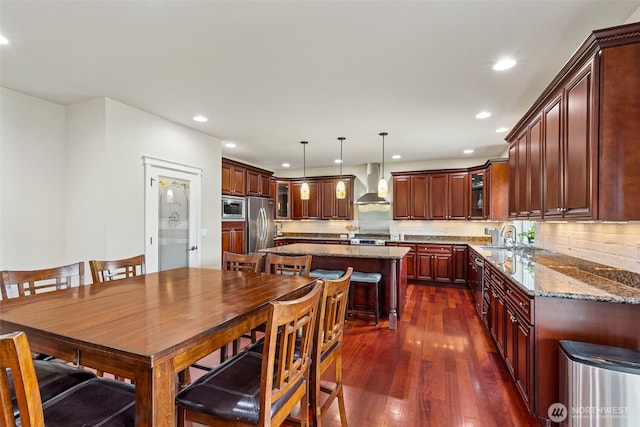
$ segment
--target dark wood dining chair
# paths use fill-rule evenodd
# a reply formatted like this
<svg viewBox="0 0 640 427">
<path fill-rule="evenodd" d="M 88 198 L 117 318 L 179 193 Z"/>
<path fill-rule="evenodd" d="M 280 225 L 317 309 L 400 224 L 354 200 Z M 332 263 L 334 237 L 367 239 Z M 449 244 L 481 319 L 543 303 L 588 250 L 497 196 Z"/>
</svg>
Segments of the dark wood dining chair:
<svg viewBox="0 0 640 427">
<path fill-rule="evenodd" d="M 298 299 L 287 301 L 278 301 L 270 303 L 263 353 L 246 351 L 228 360 L 187 387 L 177 395 L 178 426 L 184 426 L 185 420 L 212 426 L 280 426 L 298 403 L 301 408 L 308 408 L 308 374 L 314 333 L 322 285 L 317 282 L 310 292 Z M 308 426 L 308 411 L 301 411 L 301 424 Z"/>
<path fill-rule="evenodd" d="M 323 279 L 323 289 L 314 337 L 314 346 L 312 354 L 312 361 L 309 378 L 310 386 L 310 402 L 313 426 L 321 425 L 320 421 L 337 397 L 342 427 L 347 427 L 346 409 L 343 392 L 342 375 L 342 346 L 344 326 L 351 276 L 354 268 L 349 267 L 343 277 L 335 280 Z M 321 384 L 321 377 L 332 365 L 334 369 L 335 384 L 332 388 L 327 383 Z M 321 393 L 329 394 L 326 399 L 322 400 Z"/>
<path fill-rule="evenodd" d="M 268 253 L 265 262 L 265 272 L 275 274 L 299 275 L 309 277 L 311 269 L 312 257 L 311 255 L 290 256 Z"/>
<path fill-rule="evenodd" d="M 262 271 L 262 266 L 265 254 L 264 253 L 240 254 L 226 251 L 223 253 L 222 270 L 233 271 L 258 272 Z"/>
<path fill-rule="evenodd" d="M 0 425 L 10 427 L 18 425 L 25 427 L 64 427 L 75 425 L 102 425 L 135 426 L 135 390 L 132 385 L 101 378 L 93 378 L 78 384 L 52 397 L 44 396 L 40 390 L 26 334 L 22 331 L 0 336 L 0 401 L 1 405 L 0 418 Z M 18 414 L 8 409 L 15 405 Z"/>
<path fill-rule="evenodd" d="M 100 283 L 124 278 L 133 277 L 146 274 L 145 255 L 143 254 L 133 257 L 124 259 L 104 261 L 96 260 L 90 260 L 89 263 L 93 281 L 93 283 Z"/>
<path fill-rule="evenodd" d="M 68 288 L 74 286 L 84 285 L 84 262 L 77 263 L 63 266 L 36 270 L 5 270 L 0 273 L 2 282 L 2 287 L 0 291 L 3 299 L 16 298 L 24 297 L 44 292 Z"/>
</svg>

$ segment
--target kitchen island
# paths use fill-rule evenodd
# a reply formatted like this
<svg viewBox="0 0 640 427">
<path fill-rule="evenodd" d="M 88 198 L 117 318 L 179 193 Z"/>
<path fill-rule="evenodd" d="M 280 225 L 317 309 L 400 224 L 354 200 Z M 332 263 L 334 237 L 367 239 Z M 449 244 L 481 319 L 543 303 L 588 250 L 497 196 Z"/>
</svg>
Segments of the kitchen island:
<svg viewBox="0 0 640 427">
<path fill-rule="evenodd" d="M 409 251 L 409 248 L 384 246 L 358 246 L 331 244 L 298 243 L 263 249 L 262 252 L 284 255 L 312 255 L 312 269 L 345 270 L 350 266 L 356 271 L 368 273 L 377 272 L 382 274 L 382 314 L 389 316 L 389 329 L 396 329 L 406 300 L 406 288 L 407 284 L 404 258 Z"/>
</svg>

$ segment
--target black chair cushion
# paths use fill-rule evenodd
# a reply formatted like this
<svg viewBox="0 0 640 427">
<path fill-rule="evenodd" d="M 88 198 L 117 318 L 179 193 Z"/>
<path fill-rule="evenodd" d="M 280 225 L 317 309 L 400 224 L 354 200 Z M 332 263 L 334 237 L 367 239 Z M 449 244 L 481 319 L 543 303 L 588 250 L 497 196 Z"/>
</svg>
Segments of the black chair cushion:
<svg viewBox="0 0 640 427">
<path fill-rule="evenodd" d="M 119 381 L 101 378 L 94 378 L 80 384 L 49 400 L 43 406 L 45 423 L 47 427 L 116 427 L 135 426 L 135 389 L 133 385 Z"/>
<path fill-rule="evenodd" d="M 260 410 L 260 384 L 262 355 L 252 351 L 245 351 L 225 362 L 203 376 L 187 387 L 177 395 L 176 400 L 177 404 L 191 411 L 212 415 L 223 418 L 257 424 Z M 275 413 L 291 395 L 286 395 L 272 404 L 271 415 Z M 297 388 L 295 386 L 290 394 Z"/>
<path fill-rule="evenodd" d="M 96 377 L 92 372 L 52 361 L 35 360 L 33 361 L 41 396 L 41 399 L 43 403 L 74 386 L 81 383 Z M 14 387 L 10 371 L 8 374 L 14 414 L 16 418 L 19 413 L 16 400 Z"/>
</svg>

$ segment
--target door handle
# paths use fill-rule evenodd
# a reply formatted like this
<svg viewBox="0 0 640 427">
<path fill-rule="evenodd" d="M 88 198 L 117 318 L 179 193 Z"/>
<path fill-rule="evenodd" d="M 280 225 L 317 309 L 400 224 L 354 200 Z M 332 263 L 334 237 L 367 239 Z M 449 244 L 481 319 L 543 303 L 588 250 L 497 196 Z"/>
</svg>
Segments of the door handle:
<svg viewBox="0 0 640 427">
<path fill-rule="evenodd" d="M 187 248 L 187 251 L 194 251 L 198 249 L 198 247 L 194 245 L 195 246 L 191 246 L 188 250 Z"/>
</svg>

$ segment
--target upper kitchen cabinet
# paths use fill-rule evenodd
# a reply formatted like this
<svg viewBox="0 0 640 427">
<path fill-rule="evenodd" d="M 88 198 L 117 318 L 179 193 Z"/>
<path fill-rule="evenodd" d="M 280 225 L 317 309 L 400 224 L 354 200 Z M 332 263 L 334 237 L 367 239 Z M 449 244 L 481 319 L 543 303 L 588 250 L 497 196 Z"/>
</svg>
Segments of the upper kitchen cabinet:
<svg viewBox="0 0 640 427">
<path fill-rule="evenodd" d="M 291 199 L 290 194 L 291 182 L 282 180 L 275 180 L 275 213 L 276 219 L 290 219 L 291 215 Z"/>
<path fill-rule="evenodd" d="M 470 188 L 468 193 L 470 198 L 469 207 L 469 219 L 505 221 L 508 217 L 508 211 L 509 167 L 507 159 L 496 159 L 488 161 L 485 165 L 477 168 L 470 169 L 469 174 L 470 178 L 469 183 Z"/>
<path fill-rule="evenodd" d="M 593 219 L 617 221 L 640 220 L 640 151 L 638 145 L 640 106 L 640 23 L 594 31 L 568 62 L 506 138 L 511 145 L 509 152 L 512 172 L 509 195 L 517 200 L 509 200 L 511 217 L 531 216 L 552 219 Z M 519 149 L 523 134 L 527 136 L 528 149 Z M 540 215 L 536 209 L 538 185 L 540 185 Z M 519 199 L 524 193 L 528 201 L 523 204 Z M 540 181 L 535 175 L 535 170 L 541 170 Z M 528 158 L 524 162 L 520 158 L 524 152 Z M 540 165 L 534 164 L 540 158 Z M 523 188 L 523 176 L 526 183 Z"/>
<path fill-rule="evenodd" d="M 507 159 L 489 160 L 485 165 L 471 168 L 442 170 L 430 170 L 410 172 L 393 172 L 393 220 L 487 220 L 507 220 L 507 210 L 508 170 Z"/>
<path fill-rule="evenodd" d="M 226 159 L 222 159 L 222 173 L 221 180 L 222 194 L 240 196 L 246 196 L 246 168 L 243 164 Z"/>
<path fill-rule="evenodd" d="M 458 172 L 454 173 L 438 173 L 429 175 L 429 219 L 440 220 L 465 220 L 470 217 L 469 206 L 469 176 L 468 172 Z"/>
<path fill-rule="evenodd" d="M 341 177 L 324 178 L 320 181 L 321 189 L 321 219 L 340 219 L 349 220 L 353 218 L 353 187 L 355 176 L 343 176 L 342 179 L 344 181 L 346 189 L 346 196 L 342 199 L 336 198 L 336 186 Z"/>
<path fill-rule="evenodd" d="M 321 215 L 320 200 L 320 185 L 318 181 L 306 179 L 306 181 L 309 186 L 310 192 L 310 196 L 308 200 L 302 200 L 300 192 L 302 185 L 304 181 L 300 180 L 291 182 L 291 194 L 292 204 L 291 219 L 320 219 Z"/>
<path fill-rule="evenodd" d="M 427 197 L 427 184 L 428 176 L 425 174 L 414 173 L 400 174 L 397 175 L 392 173 L 393 177 L 393 218 L 398 220 L 409 219 L 428 220 Z"/>
<path fill-rule="evenodd" d="M 247 168 L 246 176 L 247 196 L 267 197 L 271 197 L 271 178 L 273 174 L 272 172 L 255 168 Z"/>
</svg>

